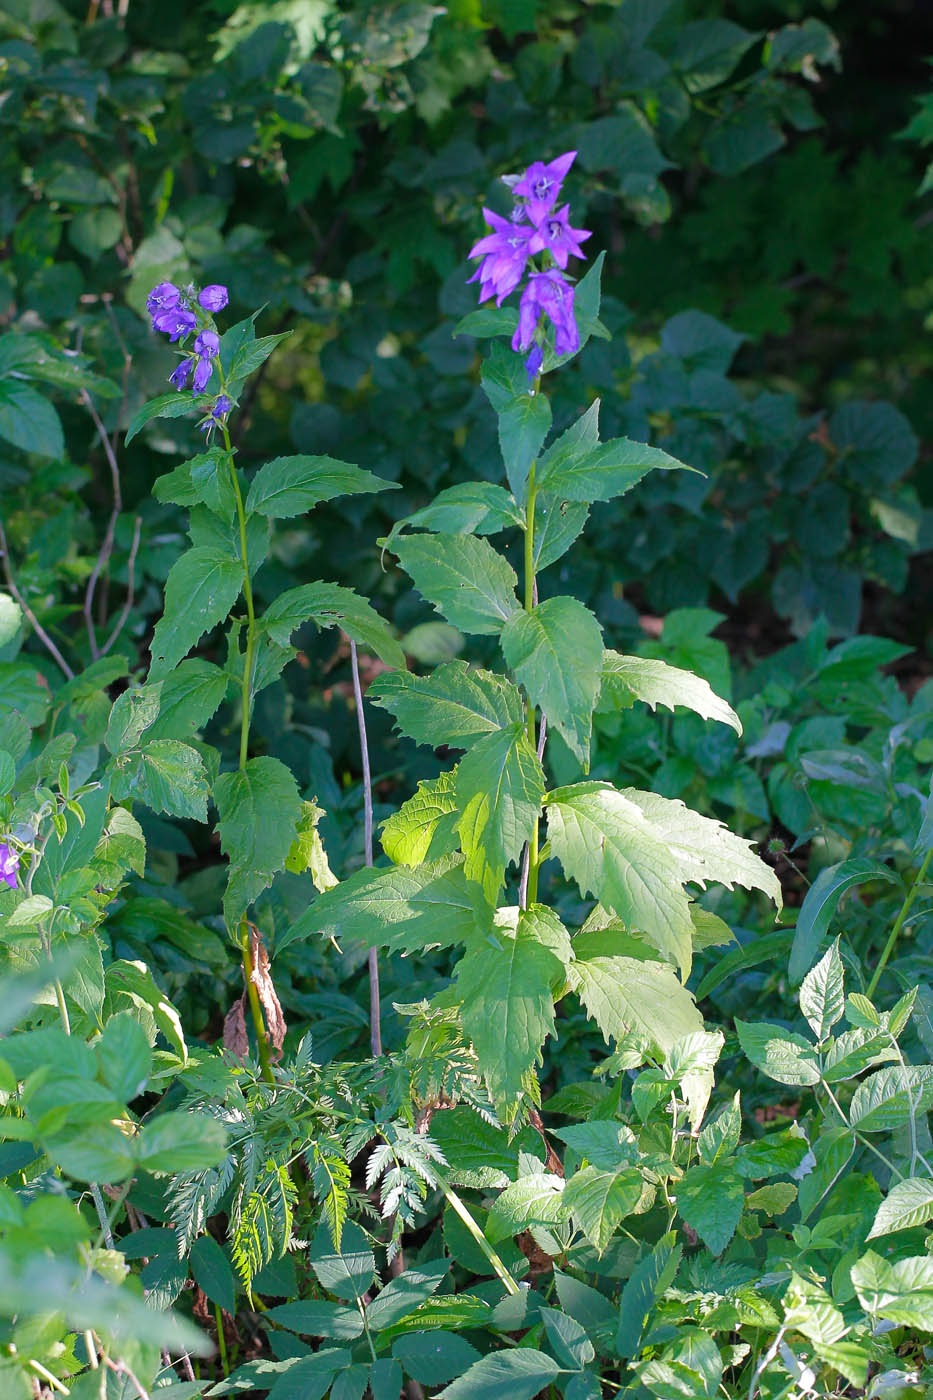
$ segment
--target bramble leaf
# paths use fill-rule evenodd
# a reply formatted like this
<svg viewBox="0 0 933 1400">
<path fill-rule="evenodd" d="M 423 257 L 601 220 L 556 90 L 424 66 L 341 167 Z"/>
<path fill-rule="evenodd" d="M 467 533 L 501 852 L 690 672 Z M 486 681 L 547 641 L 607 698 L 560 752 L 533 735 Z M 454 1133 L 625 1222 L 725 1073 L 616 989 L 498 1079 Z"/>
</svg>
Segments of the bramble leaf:
<svg viewBox="0 0 933 1400">
<path fill-rule="evenodd" d="M 672 710 L 677 706 L 688 708 L 706 719 L 713 719 L 728 724 L 741 736 L 743 726 L 738 716 L 727 703 L 714 692 L 707 681 L 691 672 L 655 659 L 624 655 L 607 649 L 604 653 L 600 699 L 602 709 L 610 703 L 625 709 L 638 699 L 654 709 L 660 704 Z"/>
<path fill-rule="evenodd" d="M 191 548 L 171 567 L 166 583 L 163 616 L 156 625 L 150 649 L 152 658 L 149 675 L 150 681 L 162 679 L 182 660 L 206 632 L 225 619 L 239 596 L 243 582 L 243 565 L 228 553 L 210 545 Z"/>
<path fill-rule="evenodd" d="M 485 539 L 468 536 L 438 536 L 425 534 L 402 537 L 393 544 L 393 551 L 423 597 L 454 626 L 465 632 L 481 635 L 496 635 L 518 608 L 515 592 L 517 577 L 511 566 Z"/>
<path fill-rule="evenodd" d="M 351 589 L 328 582 L 311 582 L 283 592 L 270 605 L 260 623 L 279 646 L 287 646 L 293 632 L 304 623 L 311 621 L 321 628 L 339 626 L 356 643 L 372 651 L 389 666 L 405 669 L 405 657 L 388 624 L 368 603 Z"/>
<path fill-rule="evenodd" d="M 633 958 L 597 956 L 592 958 L 578 958 L 570 967 L 571 984 L 589 1014 L 596 1022 L 606 1041 L 619 1040 L 633 1029 L 643 1034 L 664 1054 L 669 1051 L 678 1039 L 703 1028 L 703 1021 L 690 992 L 682 986 L 669 966 L 655 962 L 644 962 Z"/>
<path fill-rule="evenodd" d="M 455 772 L 448 772 L 435 779 L 420 782 L 414 795 L 385 821 L 380 838 L 384 849 L 392 863 L 413 867 L 455 852 L 459 845 L 456 829 L 459 812 L 455 792 Z"/>
<path fill-rule="evenodd" d="M 429 676 L 420 676 L 404 671 L 378 676 L 369 686 L 368 697 L 395 716 L 399 729 L 417 742 L 434 748 L 441 742 L 449 748 L 465 749 L 481 737 L 523 720 L 523 708 L 520 693 L 508 679 L 488 671 L 472 668 L 461 660 L 439 665 Z"/>
<path fill-rule="evenodd" d="M 224 898 L 224 914 L 229 925 L 235 924 L 255 897 L 271 883 L 275 874 L 283 869 L 296 834 L 302 808 L 296 781 L 287 767 L 271 755 L 250 758 L 244 769 L 221 774 L 214 785 L 213 797 L 217 807 L 221 846 L 231 865 L 227 892 Z"/>
<path fill-rule="evenodd" d="M 117 757 L 113 763 L 112 795 L 117 800 L 135 799 L 143 802 L 155 811 L 205 822 L 207 817 L 208 781 L 201 755 L 194 748 L 175 740 L 152 740 L 142 749 Z"/>
</svg>

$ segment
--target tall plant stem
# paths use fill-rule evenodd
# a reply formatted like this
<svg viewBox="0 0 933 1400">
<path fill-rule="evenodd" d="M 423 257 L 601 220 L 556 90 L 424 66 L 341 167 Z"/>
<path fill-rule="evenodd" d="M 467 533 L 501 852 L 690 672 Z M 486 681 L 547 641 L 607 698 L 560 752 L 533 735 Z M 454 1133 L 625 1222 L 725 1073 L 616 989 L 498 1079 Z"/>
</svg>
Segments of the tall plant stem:
<svg viewBox="0 0 933 1400">
<path fill-rule="evenodd" d="M 529 613 L 535 606 L 535 558 L 534 554 L 536 489 L 535 480 L 535 464 L 531 465 L 529 476 L 525 523 L 524 552 L 524 606 Z M 528 862 L 527 883 L 525 889 L 525 907 L 537 901 L 539 842 L 538 823 L 536 819 L 528 846 L 527 858 Z M 534 705 L 529 698 L 527 717 L 528 738 L 533 749 L 537 749 L 536 710 Z"/>
<path fill-rule="evenodd" d="M 923 884 L 933 855 L 933 846 L 927 852 L 916 876 L 906 896 L 892 928 L 874 973 L 867 989 L 869 999 L 873 996 L 883 971 L 895 947 L 902 928 L 920 888 Z"/>
<path fill-rule="evenodd" d="M 238 769 L 243 772 L 247 764 L 251 711 L 253 666 L 256 636 L 256 619 L 247 548 L 246 516 L 240 484 L 234 462 L 233 450 L 227 426 L 223 422 L 222 431 L 229 473 L 235 500 L 243 571 L 243 591 L 247 612 L 246 646 L 243 662 L 243 676 L 241 690 L 241 721 Z M 254 979 L 254 969 L 247 916 L 245 912 L 238 923 L 238 939 L 241 950 L 247 997 L 253 1022 L 262 1077 L 269 1083 L 274 1082 L 271 1065 L 269 1040 Z"/>
<path fill-rule="evenodd" d="M 364 803 L 364 854 L 366 867 L 371 867 L 373 863 L 373 810 L 372 783 L 367 734 L 357 648 L 355 641 L 349 639 L 350 644 L 352 677 L 360 745 Z M 374 947 L 369 950 L 368 961 L 370 999 L 370 1021 L 371 1053 L 375 1059 L 383 1054 L 381 1033 L 380 982 L 378 950 Z"/>
</svg>

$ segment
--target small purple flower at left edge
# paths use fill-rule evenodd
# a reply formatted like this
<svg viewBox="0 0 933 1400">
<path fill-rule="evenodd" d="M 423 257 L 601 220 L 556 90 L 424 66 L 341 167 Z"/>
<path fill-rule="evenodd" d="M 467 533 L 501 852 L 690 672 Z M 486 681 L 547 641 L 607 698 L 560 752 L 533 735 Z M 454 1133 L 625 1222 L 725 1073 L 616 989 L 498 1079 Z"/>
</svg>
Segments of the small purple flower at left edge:
<svg viewBox="0 0 933 1400">
<path fill-rule="evenodd" d="M 519 309 L 519 322 L 511 342 L 512 350 L 524 352 L 530 347 L 542 313 L 551 320 L 555 328 L 555 353 L 560 356 L 575 352 L 581 344 L 574 314 L 574 289 L 555 268 L 545 272 L 531 276 L 522 294 Z"/>
<path fill-rule="evenodd" d="M 189 358 L 180 362 L 168 379 L 176 389 L 181 390 L 186 387 L 191 374 L 197 363 L 195 359 Z"/>
<path fill-rule="evenodd" d="M 226 414 L 230 412 L 233 406 L 231 399 L 225 394 L 220 394 L 207 415 L 199 424 L 199 428 L 209 437 L 214 427 L 220 425 Z"/>
<path fill-rule="evenodd" d="M 480 303 L 495 295 L 498 307 L 522 279 L 535 230 L 530 225 L 505 218 L 488 209 L 484 209 L 484 219 L 495 230 L 478 241 L 467 254 L 470 258 L 481 257 L 482 261 L 468 282 L 481 281 Z"/>
<path fill-rule="evenodd" d="M 17 884 L 17 873 L 20 862 L 19 854 L 12 849 L 6 842 L 0 842 L 0 882 L 4 883 L 11 889 L 15 889 Z"/>
</svg>

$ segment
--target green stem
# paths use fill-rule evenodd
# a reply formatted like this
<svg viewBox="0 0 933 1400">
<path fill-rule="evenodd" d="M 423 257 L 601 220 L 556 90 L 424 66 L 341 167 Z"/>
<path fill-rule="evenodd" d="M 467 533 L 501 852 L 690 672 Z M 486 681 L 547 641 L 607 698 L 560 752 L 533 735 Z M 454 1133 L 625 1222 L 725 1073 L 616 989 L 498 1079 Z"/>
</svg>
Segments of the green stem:
<svg viewBox="0 0 933 1400">
<path fill-rule="evenodd" d="M 524 531 L 524 607 L 527 612 L 532 611 L 535 601 L 534 533 L 536 496 L 535 463 L 530 467 Z M 525 902 L 527 907 L 537 901 L 539 851 L 539 824 L 536 819 L 529 843 L 528 862 L 528 876 Z M 527 727 L 529 741 L 533 749 L 537 749 L 537 731 L 535 706 L 529 698 L 527 710 Z"/>
<path fill-rule="evenodd" d="M 893 926 L 867 990 L 867 997 L 872 998 L 882 973 L 893 951 L 904 923 L 920 888 L 923 884 L 933 855 L 933 846 L 927 852 L 917 874 L 906 896 Z"/>
<path fill-rule="evenodd" d="M 223 1376 L 226 1380 L 229 1375 L 229 1361 L 223 1327 L 222 1312 L 219 1304 L 214 1303 L 214 1311 L 219 1353 Z"/>
<path fill-rule="evenodd" d="M 433 1170 L 438 1184 L 448 1202 L 466 1227 L 486 1257 L 509 1294 L 518 1295 L 521 1289 L 498 1254 L 489 1242 L 478 1223 L 460 1197 L 434 1167 Z"/>
</svg>

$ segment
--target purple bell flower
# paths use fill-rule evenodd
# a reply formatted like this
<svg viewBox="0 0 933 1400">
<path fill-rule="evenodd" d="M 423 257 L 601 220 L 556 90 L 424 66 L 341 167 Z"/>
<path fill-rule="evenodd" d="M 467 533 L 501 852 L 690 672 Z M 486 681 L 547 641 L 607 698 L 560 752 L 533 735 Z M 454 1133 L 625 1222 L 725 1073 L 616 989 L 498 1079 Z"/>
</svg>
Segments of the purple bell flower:
<svg viewBox="0 0 933 1400">
<path fill-rule="evenodd" d="M 159 332 L 168 334 L 170 342 L 174 343 L 192 331 L 197 326 L 197 319 L 193 312 L 182 306 L 159 311 L 153 315 L 153 329 Z"/>
<path fill-rule="evenodd" d="M 172 283 L 165 281 L 153 287 L 146 299 L 146 309 L 153 317 L 160 311 L 173 309 L 178 306 L 181 296 L 180 290 Z"/>
<path fill-rule="evenodd" d="M 169 380 L 177 390 L 182 390 L 186 387 L 192 371 L 197 362 L 193 357 L 180 362 L 169 377 Z"/>
<path fill-rule="evenodd" d="M 195 394 L 202 393 L 205 389 L 211 377 L 213 366 L 210 358 L 201 358 L 197 361 L 194 373 L 192 389 Z"/>
<path fill-rule="evenodd" d="M 217 284 L 210 284 L 202 289 L 197 300 L 203 309 L 211 313 L 215 313 L 227 306 L 229 299 L 228 289 L 224 286 Z"/>
<path fill-rule="evenodd" d="M 219 336 L 213 331 L 206 329 L 201 331 L 194 341 L 193 349 L 195 354 L 209 358 L 217 355 L 219 348 Z"/>
<path fill-rule="evenodd" d="M 539 374 L 543 360 L 543 354 L 540 344 L 533 344 L 526 360 L 525 365 L 529 388 L 533 386 Z"/>
<path fill-rule="evenodd" d="M 511 342 L 513 351 L 526 351 L 531 344 L 542 314 L 548 316 L 555 328 L 555 351 L 558 356 L 572 353 L 579 349 L 580 340 L 574 314 L 574 289 L 556 269 L 531 276 L 522 294 L 519 309 L 519 322 Z"/>
<path fill-rule="evenodd" d="M 528 246 L 528 252 L 532 254 L 548 250 L 560 269 L 566 269 L 569 255 L 582 260 L 586 255 L 580 250 L 580 244 L 592 235 L 590 231 L 581 229 L 573 229 L 569 223 L 569 204 L 558 211 L 547 214 L 537 226 Z"/>
<path fill-rule="evenodd" d="M 479 280 L 481 284 L 480 303 L 495 295 L 499 306 L 519 283 L 524 272 L 535 230 L 529 225 L 505 218 L 488 209 L 484 209 L 484 219 L 495 231 L 477 242 L 470 251 L 469 257 L 482 257 L 482 262 L 468 282 Z"/>
<path fill-rule="evenodd" d="M 205 434 L 208 440 L 214 427 L 220 425 L 224 417 L 233 407 L 232 401 L 227 395 L 222 393 L 218 397 L 205 418 L 200 422 L 199 427 Z"/>
<path fill-rule="evenodd" d="M 6 843 L 0 841 L 0 883 L 4 883 L 11 889 L 15 889 L 17 884 L 17 873 L 20 862 L 20 855 Z"/>
<path fill-rule="evenodd" d="M 538 161 L 532 163 L 512 188 L 513 196 L 527 199 L 529 216 L 536 226 L 552 208 L 556 202 L 562 183 L 576 156 L 577 151 L 570 151 L 548 163 Z"/>
</svg>

